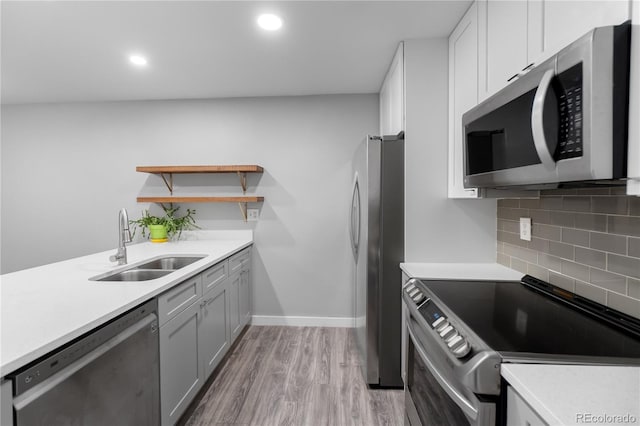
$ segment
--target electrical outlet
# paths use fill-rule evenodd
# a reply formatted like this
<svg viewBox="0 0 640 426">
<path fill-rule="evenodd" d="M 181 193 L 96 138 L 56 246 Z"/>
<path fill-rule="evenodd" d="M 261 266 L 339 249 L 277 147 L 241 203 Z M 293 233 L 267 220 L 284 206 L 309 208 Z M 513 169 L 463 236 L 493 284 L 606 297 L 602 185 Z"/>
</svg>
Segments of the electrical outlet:
<svg viewBox="0 0 640 426">
<path fill-rule="evenodd" d="M 257 221 L 259 216 L 259 209 L 247 209 L 247 220 L 250 221 Z"/>
<path fill-rule="evenodd" d="M 527 241 L 531 241 L 531 218 L 520 218 L 520 239 Z"/>
</svg>

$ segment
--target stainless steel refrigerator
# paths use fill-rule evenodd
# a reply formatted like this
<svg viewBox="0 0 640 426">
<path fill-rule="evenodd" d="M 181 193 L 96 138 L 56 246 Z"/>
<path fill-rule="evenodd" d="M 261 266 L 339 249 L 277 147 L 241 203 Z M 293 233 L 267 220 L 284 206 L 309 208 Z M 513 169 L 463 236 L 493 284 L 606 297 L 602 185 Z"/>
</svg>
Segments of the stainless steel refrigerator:
<svg viewBox="0 0 640 426">
<path fill-rule="evenodd" d="M 354 326 L 353 333 L 360 355 L 360 362 L 365 380 L 369 385 L 385 387 L 401 387 L 401 274 L 399 263 L 404 262 L 404 133 L 394 136 L 368 136 L 358 147 L 353 160 L 354 173 L 350 223 L 350 233 L 353 256 Z"/>
</svg>

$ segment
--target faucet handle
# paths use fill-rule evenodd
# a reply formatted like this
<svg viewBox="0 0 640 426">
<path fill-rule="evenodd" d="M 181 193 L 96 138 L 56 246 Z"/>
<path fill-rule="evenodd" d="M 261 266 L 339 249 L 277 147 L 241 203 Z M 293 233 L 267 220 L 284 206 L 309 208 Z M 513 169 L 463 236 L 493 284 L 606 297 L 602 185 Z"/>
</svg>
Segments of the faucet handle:
<svg viewBox="0 0 640 426">
<path fill-rule="evenodd" d="M 119 256 L 116 254 L 109 256 L 109 261 L 114 262 L 118 261 L 119 260 Z"/>
</svg>

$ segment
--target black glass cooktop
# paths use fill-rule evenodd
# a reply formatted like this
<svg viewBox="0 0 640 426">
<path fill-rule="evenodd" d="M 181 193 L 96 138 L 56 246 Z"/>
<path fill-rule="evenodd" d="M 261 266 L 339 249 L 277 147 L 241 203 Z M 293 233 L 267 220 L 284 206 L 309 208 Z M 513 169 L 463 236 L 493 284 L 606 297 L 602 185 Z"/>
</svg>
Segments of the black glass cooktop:
<svg viewBox="0 0 640 426">
<path fill-rule="evenodd" d="M 565 296 L 556 298 L 518 282 L 482 282 L 422 281 L 462 322 L 470 328 L 493 350 L 504 353 L 526 353 L 571 356 L 635 358 L 640 365 L 640 334 L 633 330 L 640 322 L 634 323 L 635 319 L 609 311 L 603 306 L 586 300 L 564 291 L 556 289 L 556 293 Z M 585 305 L 594 312 L 596 316 L 584 312 Z M 619 325 L 612 325 L 611 322 L 619 321 Z M 544 282 L 549 289 L 554 288 Z"/>
</svg>

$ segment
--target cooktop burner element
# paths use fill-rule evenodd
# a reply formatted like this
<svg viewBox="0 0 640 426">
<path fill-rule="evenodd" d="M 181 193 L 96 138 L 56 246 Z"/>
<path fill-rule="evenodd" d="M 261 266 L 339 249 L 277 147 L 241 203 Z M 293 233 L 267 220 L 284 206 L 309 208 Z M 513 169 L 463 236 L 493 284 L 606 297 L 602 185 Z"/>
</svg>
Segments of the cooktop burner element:
<svg viewBox="0 0 640 426">
<path fill-rule="evenodd" d="M 559 357 L 591 357 L 601 359 L 625 358 L 640 365 L 640 321 L 626 315 L 528 276 L 522 282 L 446 281 L 421 281 L 435 297 L 432 303 L 425 303 L 418 309 L 430 325 L 433 321 L 433 305 L 444 306 L 481 339 L 492 350 L 500 353 L 503 358 L 524 357 L 540 358 Z"/>
</svg>

